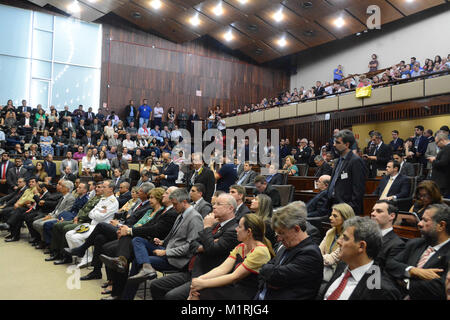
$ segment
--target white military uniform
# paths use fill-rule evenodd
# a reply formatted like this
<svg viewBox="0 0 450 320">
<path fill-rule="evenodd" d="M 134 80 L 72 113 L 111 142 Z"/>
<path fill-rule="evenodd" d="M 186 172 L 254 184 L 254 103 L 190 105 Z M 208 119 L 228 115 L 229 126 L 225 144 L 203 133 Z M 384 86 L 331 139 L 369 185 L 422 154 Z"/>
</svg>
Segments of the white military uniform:
<svg viewBox="0 0 450 320">
<path fill-rule="evenodd" d="M 119 205 L 118 201 L 114 195 L 112 195 L 106 198 L 102 197 L 96 206 L 90 211 L 89 216 L 92 220 L 90 224 L 83 224 L 89 226 L 89 231 L 82 233 L 77 233 L 76 230 L 72 230 L 66 233 L 66 239 L 70 249 L 80 247 L 84 242 L 94 230 L 96 225 L 101 222 L 109 222 L 113 219 L 114 215 L 119 209 Z M 87 254 L 83 257 L 83 261 L 87 261 Z M 93 258 L 90 256 L 90 260 Z"/>
</svg>

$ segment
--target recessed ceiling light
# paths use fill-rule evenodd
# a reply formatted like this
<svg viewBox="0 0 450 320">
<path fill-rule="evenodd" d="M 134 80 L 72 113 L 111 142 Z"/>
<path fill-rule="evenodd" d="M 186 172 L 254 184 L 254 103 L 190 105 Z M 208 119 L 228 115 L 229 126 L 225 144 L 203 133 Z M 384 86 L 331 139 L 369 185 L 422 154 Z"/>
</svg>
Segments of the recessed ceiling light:
<svg viewBox="0 0 450 320">
<path fill-rule="evenodd" d="M 335 25 L 339 28 L 343 27 L 345 24 L 345 22 L 343 18 L 342 17 L 338 17 L 340 18 L 337 18 L 334 22 Z"/>
<path fill-rule="evenodd" d="M 189 19 L 189 22 L 194 26 L 198 26 L 200 23 L 200 21 L 198 17 L 198 14 L 195 15 Z"/>
<path fill-rule="evenodd" d="M 414 2 L 414 0 L 406 0 L 406 2 L 410 3 Z"/>
<path fill-rule="evenodd" d="M 74 0 L 76 1 L 74 1 L 70 4 L 69 4 L 67 8 L 69 12 L 73 13 L 77 13 L 81 11 L 81 8 L 78 2 L 78 1 Z"/>
<path fill-rule="evenodd" d="M 221 4 L 221 2 L 216 6 L 214 7 L 212 11 L 213 11 L 216 16 L 219 16 L 223 14 L 222 2 Z"/>
<path fill-rule="evenodd" d="M 232 33 L 230 29 L 229 31 L 224 34 L 224 37 L 226 41 L 230 41 L 234 39 L 232 38 L 234 38 Z"/>
<path fill-rule="evenodd" d="M 283 47 L 287 45 L 287 41 L 286 41 L 285 37 L 281 37 L 283 38 L 280 38 L 277 42 L 280 47 Z"/>
<path fill-rule="evenodd" d="M 273 17 L 276 22 L 279 22 L 283 20 L 284 16 L 282 12 L 282 9 L 279 10 L 275 13 L 274 13 Z"/>
<path fill-rule="evenodd" d="M 247 0 L 240 0 L 238 1 L 242 4 L 246 4 L 247 2 Z"/>
<path fill-rule="evenodd" d="M 150 6 L 154 8 L 156 10 L 160 9 L 162 5 L 161 1 L 159 0 L 153 0 L 150 2 Z"/>
</svg>

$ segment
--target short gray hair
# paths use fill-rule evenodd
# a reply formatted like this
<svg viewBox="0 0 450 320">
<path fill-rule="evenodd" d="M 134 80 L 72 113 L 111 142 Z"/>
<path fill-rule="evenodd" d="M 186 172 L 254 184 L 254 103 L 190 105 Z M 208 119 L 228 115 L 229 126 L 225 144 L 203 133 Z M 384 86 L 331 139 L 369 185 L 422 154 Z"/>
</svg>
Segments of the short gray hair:
<svg viewBox="0 0 450 320">
<path fill-rule="evenodd" d="M 73 191 L 74 187 L 74 185 L 72 181 L 68 180 L 64 180 L 63 179 L 62 184 L 65 188 L 67 188 L 69 193 Z"/>
<path fill-rule="evenodd" d="M 218 196 L 218 198 L 222 198 L 225 199 L 227 204 L 232 206 L 233 208 L 233 212 L 236 212 L 237 207 L 237 203 L 235 199 L 232 195 L 227 193 L 223 193 Z"/>
<path fill-rule="evenodd" d="M 354 227 L 354 242 L 363 241 L 367 243 L 366 252 L 368 257 L 372 259 L 376 258 L 381 248 L 382 244 L 382 234 L 378 224 L 373 220 L 368 217 L 363 217 L 357 216 L 349 219 L 344 222 L 343 227 L 344 230 L 350 227 Z"/>
<path fill-rule="evenodd" d="M 169 197 L 170 200 L 176 200 L 177 202 L 190 201 L 190 197 L 186 189 L 182 188 L 178 188 L 171 193 Z"/>
<path fill-rule="evenodd" d="M 272 229 L 274 230 L 278 228 L 285 228 L 290 229 L 296 226 L 296 225 L 300 226 L 301 230 L 305 232 L 307 224 L 307 211 L 305 203 L 301 201 L 296 201 L 278 209 L 273 213 L 272 220 Z"/>
<path fill-rule="evenodd" d="M 146 182 L 142 184 L 139 188 L 139 190 L 142 190 L 145 194 L 149 194 L 147 193 L 151 191 L 151 190 L 155 188 L 155 185 L 153 183 L 149 182 Z"/>
<path fill-rule="evenodd" d="M 436 141 L 443 140 L 449 140 L 449 139 L 448 135 L 443 131 L 441 130 L 437 132 L 435 138 Z"/>
</svg>

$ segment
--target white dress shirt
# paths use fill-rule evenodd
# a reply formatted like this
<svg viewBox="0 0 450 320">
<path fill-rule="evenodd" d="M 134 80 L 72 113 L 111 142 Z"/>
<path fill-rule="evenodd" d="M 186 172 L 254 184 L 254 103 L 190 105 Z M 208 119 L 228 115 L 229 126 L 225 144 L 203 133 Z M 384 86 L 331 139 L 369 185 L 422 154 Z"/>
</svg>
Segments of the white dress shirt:
<svg viewBox="0 0 450 320">
<path fill-rule="evenodd" d="M 107 222 L 111 221 L 115 214 L 119 209 L 119 205 L 118 201 L 114 195 L 112 195 L 106 198 L 102 197 L 95 207 L 90 211 L 89 216 L 92 220 L 90 225 L 95 225 L 101 222 Z"/>
</svg>

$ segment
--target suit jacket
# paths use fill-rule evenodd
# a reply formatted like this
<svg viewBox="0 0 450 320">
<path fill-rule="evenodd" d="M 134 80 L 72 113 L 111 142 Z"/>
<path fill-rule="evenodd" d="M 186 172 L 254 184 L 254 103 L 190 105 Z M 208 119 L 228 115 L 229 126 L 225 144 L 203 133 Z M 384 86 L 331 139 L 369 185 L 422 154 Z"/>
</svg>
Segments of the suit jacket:
<svg viewBox="0 0 450 320">
<path fill-rule="evenodd" d="M 81 139 L 81 143 L 82 145 L 87 146 L 88 144 L 88 137 L 85 135 L 83 135 Z M 91 134 L 91 145 L 96 146 L 96 141 L 95 136 L 94 138 Z"/>
<path fill-rule="evenodd" d="M 422 280 L 418 278 L 410 278 L 409 290 L 407 292 L 412 300 L 446 300 L 445 285 L 445 280 L 448 269 L 448 263 L 450 260 L 450 242 L 438 249 L 422 268 L 436 268 L 443 269 L 444 272 L 439 273 L 440 277 L 439 279 L 429 280 Z M 405 279 L 405 269 L 410 266 L 416 267 L 423 253 L 427 249 L 428 245 L 424 238 L 417 238 L 415 239 L 410 239 L 406 244 L 404 249 L 392 259 L 387 260 L 386 271 L 396 279 L 401 280 Z"/>
<path fill-rule="evenodd" d="M 161 172 L 161 174 L 167 175 L 167 179 L 161 179 L 160 182 L 160 186 L 164 186 L 168 187 L 177 185 L 175 181 L 178 179 L 179 170 L 179 166 L 174 163 L 175 162 L 170 162 L 169 164 L 164 166 Z"/>
<path fill-rule="evenodd" d="M 238 223 L 239 223 L 239 220 L 246 214 L 251 213 L 250 209 L 249 209 L 245 203 L 243 203 L 235 213 L 235 218 Z"/>
<path fill-rule="evenodd" d="M 199 175 L 195 178 L 194 183 L 202 183 L 205 187 L 205 193 L 203 197 L 207 202 L 211 202 L 212 196 L 214 192 L 215 186 L 215 179 L 214 174 L 211 169 L 203 165 L 203 169 Z M 186 182 L 187 190 L 190 190 L 192 186 L 191 179 L 195 171 L 194 169 L 187 174 L 186 178 Z"/>
<path fill-rule="evenodd" d="M 262 193 L 268 195 L 272 200 L 272 204 L 273 208 L 276 208 L 280 206 L 281 204 L 281 200 L 280 196 L 279 191 L 273 188 L 269 185 L 268 184 L 264 192 Z M 255 196 L 259 194 L 258 190 L 255 189 Z"/>
<path fill-rule="evenodd" d="M 415 151 L 421 154 L 419 157 L 415 157 L 415 159 L 418 161 L 416 162 L 422 163 L 425 167 L 427 161 L 424 155 L 425 155 L 429 141 L 426 137 L 422 135 L 423 136 L 417 137 L 415 137 L 414 140 L 413 146 Z M 417 139 L 419 139 L 419 141 L 417 149 L 415 149 L 415 144 Z"/>
<path fill-rule="evenodd" d="M 319 246 L 322 241 L 322 237 L 318 228 L 313 225 L 308 221 L 306 223 L 306 231 L 309 236 L 313 242 Z"/>
<path fill-rule="evenodd" d="M 152 209 L 149 201 L 144 202 L 146 203 L 139 202 L 141 203 L 134 205 L 130 214 L 130 210 L 125 214 L 125 222 L 124 224 L 130 227 L 133 227 L 145 214 L 148 210 Z M 129 212 L 131 217 L 126 218 L 126 216 Z"/>
<path fill-rule="evenodd" d="M 203 218 L 211 212 L 212 212 L 213 209 L 211 204 L 202 198 L 199 201 L 194 207 L 195 210 L 200 213 Z"/>
<path fill-rule="evenodd" d="M 401 297 L 401 293 L 396 287 L 387 274 L 380 272 L 381 279 L 380 284 L 380 289 L 373 288 L 371 289 L 366 285 L 372 281 L 368 278 L 374 276 L 374 272 L 369 269 L 360 280 L 353 291 L 348 300 L 399 300 Z M 335 272 L 330 280 L 324 289 L 319 296 L 322 301 L 326 293 L 335 280 L 339 278 L 346 269 L 347 265 L 343 262 L 337 264 Z M 375 262 L 372 267 L 377 267 Z"/>
<path fill-rule="evenodd" d="M 392 152 L 389 146 L 383 143 L 379 146 L 378 150 L 377 151 L 375 147 L 373 150 L 373 154 L 370 155 L 376 155 L 377 159 L 378 160 L 372 161 L 370 161 L 370 176 L 373 177 L 377 176 L 377 170 L 386 170 L 386 166 L 388 161 L 390 160 L 392 153 Z"/>
<path fill-rule="evenodd" d="M 41 199 L 40 196 L 34 195 L 34 200 L 36 204 L 36 206 L 35 210 L 41 212 L 45 214 L 48 214 L 53 211 L 58 203 L 62 196 L 62 194 L 58 192 L 54 193 L 47 192 Z M 44 202 L 42 206 L 39 205 L 40 200 L 43 200 Z"/>
<path fill-rule="evenodd" d="M 17 191 L 10 193 L 12 196 L 7 198 L 3 200 L 4 202 L 5 208 L 8 207 L 14 206 L 14 205 L 20 198 L 28 188 L 26 185 L 25 187 Z"/>
<path fill-rule="evenodd" d="M 432 174 L 431 179 L 436 182 L 439 187 L 442 195 L 450 196 L 450 143 L 440 150 L 436 157 L 436 160 L 432 164 Z"/>
<path fill-rule="evenodd" d="M 67 121 L 64 122 L 63 123 L 62 128 L 63 132 L 66 132 L 66 128 L 67 129 L 69 133 L 69 137 L 71 136 L 72 132 L 76 132 L 76 126 L 74 122 L 72 120 L 71 125 L 72 126 L 70 129 Z M 67 132 L 66 135 L 67 137 Z"/>
<path fill-rule="evenodd" d="M 191 249 L 193 254 L 197 254 L 192 272 L 192 278 L 197 277 L 208 272 L 222 263 L 229 255 L 229 254 L 239 243 L 235 229 L 238 225 L 234 218 L 226 223 L 226 224 L 219 228 L 215 234 L 212 233 L 217 224 L 211 227 L 205 228 L 198 233 L 198 238 L 192 244 Z M 197 248 L 202 244 L 204 251 L 201 253 L 196 253 Z"/>
<path fill-rule="evenodd" d="M 118 181 L 116 177 L 114 177 L 111 179 L 114 185 L 114 193 L 118 192 L 119 190 L 120 185 L 122 182 L 126 182 L 126 179 L 122 176 L 120 176 Z"/>
<path fill-rule="evenodd" d="M 131 199 L 131 193 L 132 192 L 128 191 L 124 193 L 119 195 L 118 199 L 117 197 L 119 204 L 119 208 L 120 208 L 125 204 Z"/>
<path fill-rule="evenodd" d="M 306 204 L 308 215 L 308 217 L 314 217 L 327 216 L 331 213 L 327 205 L 328 201 L 328 190 L 324 190 L 319 193 L 312 199 Z"/>
<path fill-rule="evenodd" d="M 255 179 L 257 175 L 256 171 L 250 170 L 245 178 L 241 184 L 242 186 L 249 185 L 253 185 Z M 236 182 L 237 183 L 243 178 L 246 173 L 244 170 L 239 176 Z"/>
<path fill-rule="evenodd" d="M 283 183 L 283 174 L 279 173 L 275 173 L 268 182 L 268 186 L 271 185 L 282 185 Z"/>
<path fill-rule="evenodd" d="M 265 285 L 267 287 L 267 291 L 265 295 L 265 300 L 313 300 L 317 295 L 319 291 L 323 276 L 323 259 L 318 245 L 314 243 L 312 239 L 308 237 L 293 248 L 288 249 L 282 245 L 275 257 L 261 268 L 259 274 L 259 287 L 261 291 Z M 259 292 L 256 297 L 258 299 Z"/>
<path fill-rule="evenodd" d="M 362 159 L 350 151 L 345 157 L 339 172 L 337 172 L 341 159 L 340 158 L 333 169 L 331 181 L 333 181 L 333 177 L 337 174 L 337 179 L 335 183 L 334 189 L 331 189 L 331 183 L 328 189 L 329 203 L 328 202 L 330 209 L 333 204 L 341 203 L 343 202 L 349 204 L 353 209 L 356 215 L 363 213 L 363 199 L 365 191 L 365 182 L 367 175 L 367 169 Z"/>
<path fill-rule="evenodd" d="M 389 146 L 393 152 L 399 150 L 399 148 L 403 148 L 404 142 L 404 140 L 400 138 L 397 138 L 397 141 L 392 140 L 389 144 Z"/>
<path fill-rule="evenodd" d="M 17 180 L 20 178 L 27 178 L 28 174 L 28 170 L 22 166 L 19 171 L 19 174 L 16 173 L 16 168 L 13 164 L 13 166 L 8 166 L 7 178 L 7 184 L 8 184 L 10 188 L 12 188 L 17 184 Z"/>
<path fill-rule="evenodd" d="M 132 233 L 134 237 L 140 237 L 145 238 L 151 241 L 155 238 L 162 239 L 168 235 L 174 224 L 174 223 L 178 216 L 178 214 L 175 209 L 172 207 L 164 213 L 160 212 L 152 219 L 144 225 L 140 227 L 132 227 Z"/>
<path fill-rule="evenodd" d="M 163 244 L 166 249 L 166 254 L 169 264 L 176 268 L 181 269 L 187 265 L 192 255 L 189 249 L 192 242 L 197 238 L 198 234 L 203 228 L 203 220 L 200 214 L 194 208 L 190 206 L 183 214 L 179 215 L 168 235 L 164 240 Z"/>
<path fill-rule="evenodd" d="M 425 158 L 432 157 L 436 157 L 437 155 L 437 146 L 435 142 L 433 141 L 428 144 L 427 149 L 425 153 Z M 430 169 L 432 168 L 432 164 L 431 162 L 427 160 L 426 169 Z"/>
<path fill-rule="evenodd" d="M 75 201 L 75 199 L 71 192 L 70 194 L 69 192 L 60 202 L 59 201 L 55 208 L 50 214 L 52 217 L 52 218 L 56 219 L 58 215 L 62 212 L 66 211 L 70 211 Z"/>
<path fill-rule="evenodd" d="M 65 174 L 62 174 L 60 177 L 60 179 L 69 180 L 74 183 L 76 179 L 76 176 L 74 174 L 70 173 L 69 175 Z"/>
<path fill-rule="evenodd" d="M 315 175 L 315 177 L 321 177 L 323 175 L 330 175 L 331 177 L 332 172 L 332 168 L 328 163 L 324 161 L 323 163 L 318 169 Z"/>
<path fill-rule="evenodd" d="M 405 176 L 413 177 L 417 176 L 415 174 L 415 170 L 412 164 L 413 163 L 407 162 L 406 161 L 402 163 L 404 164 L 402 166 L 401 164 L 401 168 L 399 172 L 399 173 Z"/>
<path fill-rule="evenodd" d="M 49 177 L 52 177 L 52 180 L 53 182 L 56 177 L 56 164 L 53 162 L 44 161 L 43 164 L 44 169 L 47 173 Z"/>
<path fill-rule="evenodd" d="M 10 168 L 14 168 L 15 166 L 16 165 L 12 162 L 8 160 L 7 162 L 6 160 L 5 176 L 4 178 L 7 179 L 8 175 L 8 172 Z M 0 161 L 0 170 L 2 169 L 3 163 L 4 162 Z M 0 171 L 0 179 L 2 173 Z M 7 182 L 9 185 L 8 181 Z"/>
<path fill-rule="evenodd" d="M 384 270 L 387 260 L 394 258 L 398 254 L 404 249 L 405 245 L 404 241 L 392 230 L 382 237 L 382 246 L 380 252 L 375 260 L 378 265 Z"/>
<path fill-rule="evenodd" d="M 301 150 L 299 149 L 301 148 L 297 148 L 298 152 L 298 163 L 301 163 L 308 164 L 311 156 L 312 150 L 309 146 L 307 146 Z"/>
<path fill-rule="evenodd" d="M 399 174 L 394 181 L 391 186 L 386 196 L 396 196 L 397 199 L 407 198 L 410 194 L 411 186 L 411 179 L 400 174 Z M 377 187 L 373 194 L 380 197 L 389 181 L 390 176 L 384 176 Z"/>
</svg>

